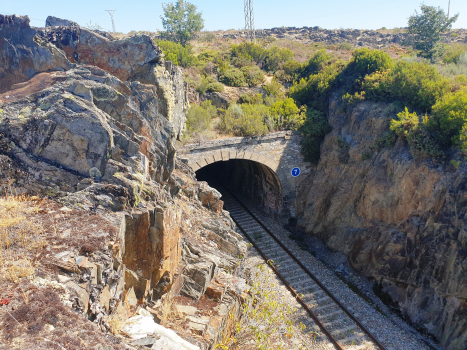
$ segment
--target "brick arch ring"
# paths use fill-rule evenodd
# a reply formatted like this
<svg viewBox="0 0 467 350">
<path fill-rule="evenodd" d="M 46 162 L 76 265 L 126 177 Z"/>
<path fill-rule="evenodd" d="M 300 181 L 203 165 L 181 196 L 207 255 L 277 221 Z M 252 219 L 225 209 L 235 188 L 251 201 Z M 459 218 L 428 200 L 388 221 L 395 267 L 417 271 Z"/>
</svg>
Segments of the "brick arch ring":
<svg viewBox="0 0 467 350">
<path fill-rule="evenodd" d="M 195 172 L 200 169 L 208 165 L 216 162 L 227 161 L 233 159 L 240 159 L 253 161 L 268 167 L 277 177 L 281 186 L 282 200 L 282 207 L 287 207 L 289 201 L 290 195 L 294 190 L 287 180 L 287 177 L 284 171 L 280 166 L 278 162 L 272 159 L 260 154 L 252 152 L 234 151 L 222 151 L 210 151 L 203 154 L 198 153 L 196 159 L 188 159 L 188 164 Z"/>
</svg>

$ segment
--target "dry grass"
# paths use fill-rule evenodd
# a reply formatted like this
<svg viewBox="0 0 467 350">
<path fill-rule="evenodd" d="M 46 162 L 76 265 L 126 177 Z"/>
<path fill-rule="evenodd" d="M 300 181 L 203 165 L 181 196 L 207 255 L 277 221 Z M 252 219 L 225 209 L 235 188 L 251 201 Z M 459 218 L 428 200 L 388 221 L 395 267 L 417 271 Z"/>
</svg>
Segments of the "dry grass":
<svg viewBox="0 0 467 350">
<path fill-rule="evenodd" d="M 6 278 L 12 281 L 18 281 L 20 278 L 29 276 L 33 274 L 35 269 L 31 260 L 24 258 L 24 251 L 32 252 L 42 248 L 46 243 L 44 230 L 41 224 L 31 221 L 30 216 L 38 213 L 39 209 L 40 201 L 38 197 L 30 197 L 22 195 L 18 196 L 14 195 L 10 195 L 0 198 L 0 278 Z"/>
</svg>

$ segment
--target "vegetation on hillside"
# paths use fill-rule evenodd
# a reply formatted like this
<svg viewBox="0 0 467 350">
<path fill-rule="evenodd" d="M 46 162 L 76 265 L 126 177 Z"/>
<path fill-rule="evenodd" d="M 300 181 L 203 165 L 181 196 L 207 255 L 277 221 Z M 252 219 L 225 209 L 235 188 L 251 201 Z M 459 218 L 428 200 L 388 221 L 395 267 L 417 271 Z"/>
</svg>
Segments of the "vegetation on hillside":
<svg viewBox="0 0 467 350">
<path fill-rule="evenodd" d="M 273 38 L 259 39 L 257 43 L 238 42 L 229 44 L 227 39 L 218 39 L 213 35 L 206 34 L 189 44 L 158 40 L 157 44 L 163 49 L 166 58 L 185 68 L 187 83 L 200 94 L 229 91 L 233 88 L 257 87 L 262 85 L 262 93 L 254 92 L 243 94 L 227 108 L 215 108 L 209 101 L 193 107 L 188 114 L 186 138 L 199 136 L 214 137 L 218 134 L 242 136 L 252 136 L 280 130 L 298 130 L 304 135 L 302 149 L 307 160 L 317 162 L 320 156 L 320 144 L 330 129 L 328 118 L 330 97 L 335 94 L 341 98 L 343 111 L 351 110 L 356 104 L 366 100 L 392 103 L 394 107 L 394 119 L 386 135 L 376 140 L 373 150 L 377 151 L 394 144 L 397 137 L 405 139 L 415 157 L 441 159 L 451 147 L 467 149 L 467 108 L 465 102 L 467 94 L 467 44 L 440 45 L 440 33 L 450 28 L 458 15 L 448 19 L 441 9 L 422 5 L 421 10 L 409 19 L 409 32 L 414 34 L 413 48 L 376 50 L 364 48 L 353 49 L 351 45 L 302 44 L 288 40 L 277 40 Z"/>
</svg>

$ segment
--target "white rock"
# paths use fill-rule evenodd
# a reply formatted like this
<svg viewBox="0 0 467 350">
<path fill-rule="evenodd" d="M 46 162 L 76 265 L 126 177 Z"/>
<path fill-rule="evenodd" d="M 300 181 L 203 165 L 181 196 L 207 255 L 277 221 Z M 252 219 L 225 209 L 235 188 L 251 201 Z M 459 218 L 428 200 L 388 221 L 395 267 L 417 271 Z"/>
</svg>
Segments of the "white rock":
<svg viewBox="0 0 467 350">
<path fill-rule="evenodd" d="M 179 344 L 173 342 L 167 338 L 163 336 L 161 336 L 153 345 L 150 350 L 185 350 L 187 349 Z"/>
<path fill-rule="evenodd" d="M 200 348 L 184 340 L 180 337 L 173 331 L 166 328 L 155 323 L 153 317 L 140 315 L 139 316 L 135 316 L 127 320 L 123 329 L 123 331 L 127 334 L 133 339 L 139 339 L 147 337 L 153 335 L 159 336 L 159 341 L 163 337 L 173 344 L 173 346 L 179 346 L 172 349 L 176 350 L 180 349 L 185 350 L 200 350 Z M 170 349 L 172 348 L 164 347 L 160 349 Z"/>
</svg>

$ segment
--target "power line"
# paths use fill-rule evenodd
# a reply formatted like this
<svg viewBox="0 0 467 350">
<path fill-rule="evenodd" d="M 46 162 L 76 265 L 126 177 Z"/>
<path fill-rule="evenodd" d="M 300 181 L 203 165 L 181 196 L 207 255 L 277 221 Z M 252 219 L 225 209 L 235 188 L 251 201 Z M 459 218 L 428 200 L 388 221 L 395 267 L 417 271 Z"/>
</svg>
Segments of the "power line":
<svg viewBox="0 0 467 350">
<path fill-rule="evenodd" d="M 110 14 L 112 23 L 113 33 L 116 33 L 115 27 L 114 18 L 113 16 L 116 11 L 117 10 L 104 10 L 106 11 Z"/>
<path fill-rule="evenodd" d="M 245 28 L 247 41 L 256 42 L 255 37 L 254 15 L 253 8 L 253 0 L 245 0 L 244 4 L 245 20 Z"/>
</svg>

